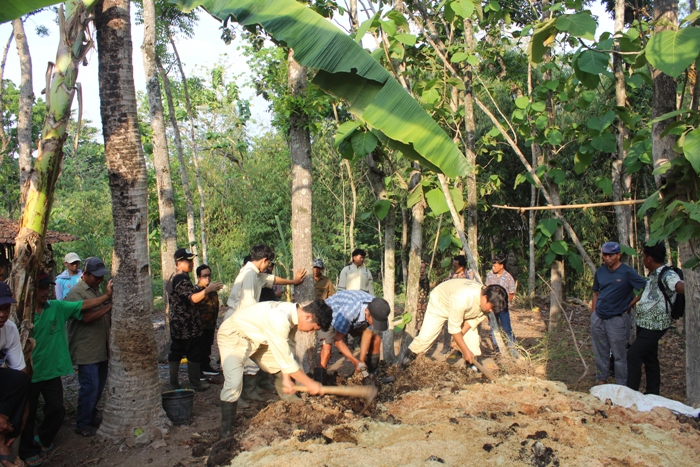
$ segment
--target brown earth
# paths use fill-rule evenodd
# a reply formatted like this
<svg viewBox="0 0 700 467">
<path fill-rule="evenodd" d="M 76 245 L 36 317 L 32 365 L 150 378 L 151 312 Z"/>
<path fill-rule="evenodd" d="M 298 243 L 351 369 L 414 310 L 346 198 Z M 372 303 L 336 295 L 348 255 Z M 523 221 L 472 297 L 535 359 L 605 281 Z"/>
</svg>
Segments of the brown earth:
<svg viewBox="0 0 700 467">
<path fill-rule="evenodd" d="M 321 466 L 466 465 L 477 464 L 492 465 L 699 466 L 700 422 L 677 416 L 664 408 L 645 413 L 606 405 L 587 393 L 595 379 L 588 329 L 589 310 L 582 304 L 566 303 L 588 371 L 582 379 L 583 366 L 567 328 L 553 336 L 546 333 L 548 313 L 546 307 L 516 307 L 510 312 L 523 357 L 514 362 L 493 356 L 487 326 L 482 331 L 483 362 L 500 367 L 496 384 L 458 364 L 450 367 L 436 350 L 432 358 L 420 357 L 405 371 L 382 364 L 379 377 L 394 376 L 395 381 L 380 385 L 379 397 L 367 407 L 363 401 L 332 396 L 318 397 L 302 396 L 302 402 L 282 403 L 274 393 L 263 393 L 271 399 L 239 412 L 233 440 L 218 442 L 219 416 L 218 398 L 222 377 L 211 378 L 212 389 L 195 395 L 193 421 L 189 426 L 175 426 L 160 439 L 116 441 L 81 437 L 72 432 L 73 417 L 67 419 L 55 442 L 57 448 L 49 456 L 47 465 L 66 466 L 118 465 L 127 466 L 150 465 L 159 467 L 230 464 L 238 466 Z M 685 392 L 684 339 L 672 329 L 661 341 L 662 396 L 683 401 Z M 334 353 L 330 372 L 336 385 L 362 384 L 362 377 L 351 374 L 352 368 Z M 73 377 L 66 380 L 68 407 L 74 406 L 77 388 Z M 167 381 L 167 367 L 159 366 L 162 383 Z"/>
</svg>

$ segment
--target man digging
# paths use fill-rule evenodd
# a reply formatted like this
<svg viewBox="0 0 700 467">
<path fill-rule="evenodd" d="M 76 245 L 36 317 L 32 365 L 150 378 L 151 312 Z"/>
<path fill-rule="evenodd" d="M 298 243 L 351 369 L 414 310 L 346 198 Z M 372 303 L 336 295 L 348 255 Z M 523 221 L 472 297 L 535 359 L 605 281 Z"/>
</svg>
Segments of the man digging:
<svg viewBox="0 0 700 467">
<path fill-rule="evenodd" d="M 381 338 L 378 334 L 388 329 L 388 317 L 391 311 L 388 302 L 382 298 L 376 298 L 361 290 L 341 290 L 326 300 L 326 304 L 332 308 L 333 312 L 332 325 L 328 331 L 317 334 L 322 344 L 320 359 L 321 369 L 316 377 L 323 384 L 326 374 L 326 370 L 331 356 L 332 342 L 338 349 L 355 367 L 357 372 L 366 369 L 370 373 L 376 373 L 380 361 Z M 355 338 L 360 337 L 360 349 L 359 360 L 355 358 L 345 341 L 348 334 Z"/>
<path fill-rule="evenodd" d="M 406 366 L 420 354 L 429 350 L 435 339 L 440 335 L 443 325 L 447 322 L 450 335 L 466 362 L 473 365 L 475 356 L 481 355 L 480 342 L 477 327 L 479 323 L 485 319 L 487 314 L 497 310 L 505 309 L 508 298 L 506 290 L 499 285 L 491 285 L 484 287 L 473 281 L 466 279 L 453 279 L 438 285 L 430 294 L 424 320 L 419 334 L 410 345 L 401 365 Z"/>
<path fill-rule="evenodd" d="M 217 334 L 217 339 L 225 381 L 220 395 L 222 420 L 221 437 L 226 438 L 231 435 L 239 398 L 242 392 L 244 365 L 249 358 L 267 373 L 275 374 L 275 388 L 280 395 L 294 393 L 292 378 L 306 387 L 311 395 L 323 395 L 323 386 L 306 375 L 299 367 L 294 357 L 294 336 L 297 331 L 310 332 L 329 329 L 332 319 L 332 311 L 323 300 L 316 300 L 304 306 L 295 303 L 270 301 L 256 304 L 239 310 L 223 322 Z"/>
</svg>

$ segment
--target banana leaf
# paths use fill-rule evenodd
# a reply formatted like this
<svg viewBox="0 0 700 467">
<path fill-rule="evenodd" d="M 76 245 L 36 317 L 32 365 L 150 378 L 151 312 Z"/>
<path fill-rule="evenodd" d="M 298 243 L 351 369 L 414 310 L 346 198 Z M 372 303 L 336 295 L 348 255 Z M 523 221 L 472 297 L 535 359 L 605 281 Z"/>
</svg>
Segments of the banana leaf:
<svg viewBox="0 0 700 467">
<path fill-rule="evenodd" d="M 0 15 L 0 24 L 13 20 L 38 9 L 64 2 L 57 0 L 1 0 Z M 82 2 L 87 6 L 96 2 L 98 0 L 71 0 Z"/>
<path fill-rule="evenodd" d="M 314 80 L 316 84 L 327 92 L 348 102 L 352 113 L 372 128 L 378 130 L 392 141 L 392 147 L 403 148 L 403 155 L 450 177 L 462 176 L 468 173 L 469 166 L 466 159 L 451 139 L 426 112 L 374 58 L 351 38 L 329 21 L 295 0 L 168 0 L 184 11 L 188 11 L 200 6 L 222 22 L 232 18 L 243 26 L 260 25 L 277 41 L 294 50 L 294 57 L 300 64 L 319 70 Z"/>
</svg>

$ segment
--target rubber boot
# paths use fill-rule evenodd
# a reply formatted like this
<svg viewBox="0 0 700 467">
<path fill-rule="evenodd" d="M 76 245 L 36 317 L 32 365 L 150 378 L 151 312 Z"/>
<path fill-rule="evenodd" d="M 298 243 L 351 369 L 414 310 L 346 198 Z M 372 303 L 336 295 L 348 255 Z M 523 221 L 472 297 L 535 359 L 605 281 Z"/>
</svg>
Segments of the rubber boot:
<svg viewBox="0 0 700 467">
<path fill-rule="evenodd" d="M 275 389 L 274 385 L 270 379 L 271 375 L 261 369 L 258 371 L 256 384 L 259 389 L 271 391 Z"/>
<path fill-rule="evenodd" d="M 283 387 L 283 377 L 281 371 L 275 375 L 275 379 L 274 383 L 275 389 L 282 401 L 288 402 L 292 402 L 300 400 L 299 396 L 295 394 L 288 394 L 284 392 Z"/>
<path fill-rule="evenodd" d="M 323 385 L 326 384 L 327 374 L 327 369 L 322 367 L 316 367 L 318 368 L 314 368 L 314 377 L 313 377 L 315 381 Z"/>
<path fill-rule="evenodd" d="M 258 375 L 243 375 L 243 386 L 241 396 L 241 398 L 249 402 L 254 401 L 258 401 L 258 402 L 267 400 L 258 395 L 257 382 Z"/>
<path fill-rule="evenodd" d="M 225 401 L 221 401 L 221 439 L 225 439 L 231 436 L 233 430 L 233 426 L 237 410 L 238 401 L 232 402 Z"/>
<path fill-rule="evenodd" d="M 169 368 L 170 382 L 169 389 L 173 390 L 181 388 L 179 381 L 179 374 L 180 362 L 169 362 Z"/>
<path fill-rule="evenodd" d="M 195 390 L 199 392 L 207 390 L 211 386 L 209 386 L 208 382 L 200 380 L 200 363 L 188 361 L 187 366 L 188 372 L 189 384 L 190 388 Z"/>
<path fill-rule="evenodd" d="M 371 374 L 377 374 L 378 372 L 379 363 L 380 359 L 380 354 L 371 354 L 369 360 L 367 364 L 367 371 Z"/>
<path fill-rule="evenodd" d="M 406 349 L 405 355 L 401 363 L 401 367 L 402 369 L 406 369 L 410 364 L 412 362 L 417 358 L 417 354 L 415 354 L 412 350 L 408 349 Z"/>
</svg>

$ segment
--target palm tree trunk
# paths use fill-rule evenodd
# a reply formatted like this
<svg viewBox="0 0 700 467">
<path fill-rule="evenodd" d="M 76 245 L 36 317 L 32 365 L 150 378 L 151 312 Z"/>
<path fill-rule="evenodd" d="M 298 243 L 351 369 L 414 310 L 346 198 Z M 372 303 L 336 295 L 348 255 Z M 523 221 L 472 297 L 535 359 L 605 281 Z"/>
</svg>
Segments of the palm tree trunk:
<svg viewBox="0 0 700 467">
<path fill-rule="evenodd" d="M 114 250 L 112 262 L 112 277 L 114 282 L 109 370 L 104 419 L 99 431 L 104 435 L 117 438 L 132 436 L 136 427 L 155 430 L 166 421 L 161 407 L 160 384 L 157 369 L 155 337 L 151 321 L 152 309 L 152 292 L 149 271 L 148 232 L 148 194 L 146 166 L 138 126 L 136 96 L 133 79 L 130 0 L 103 0 L 96 9 L 95 24 L 97 35 L 99 65 L 101 112 L 105 150 L 111 192 L 114 223 Z"/>
<path fill-rule="evenodd" d="M 291 221 L 293 266 L 298 269 L 303 268 L 312 272 L 312 169 L 310 136 L 308 128 L 308 116 L 302 111 L 292 111 L 290 115 L 289 146 L 292 159 L 292 217 Z M 290 49 L 288 53 L 288 87 L 291 98 L 300 99 L 306 97 L 307 83 L 307 70 L 294 60 L 294 52 Z M 308 373 L 315 365 L 315 352 L 316 332 L 298 332 L 296 338 L 296 354 L 304 372 Z M 313 274 L 307 274 L 305 280 L 295 287 L 295 299 L 298 303 L 315 299 Z"/>
<path fill-rule="evenodd" d="M 190 250 L 197 255 L 197 246 L 195 230 L 194 210 L 192 197 L 187 173 L 179 127 L 175 113 L 175 108 L 169 78 L 160 61 L 157 63 L 167 100 L 170 122 L 173 129 L 173 136 L 180 169 L 180 173 L 186 204 L 187 228 L 188 242 Z M 199 257 L 195 255 L 194 262 L 195 270 L 199 265 Z"/>
<path fill-rule="evenodd" d="M 19 18 L 12 21 L 13 28 L 18 55 L 20 60 L 21 78 L 19 101 L 19 107 L 17 127 L 17 136 L 19 147 L 18 156 L 20 183 L 20 191 L 22 195 L 26 194 L 23 187 L 29 175 L 31 168 L 32 138 L 32 112 L 34 101 L 33 85 L 32 62 L 27 39 L 23 25 L 22 19 Z M 21 209 L 23 209 L 25 200 L 23 196 L 20 198 Z"/>
</svg>

